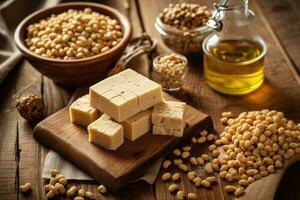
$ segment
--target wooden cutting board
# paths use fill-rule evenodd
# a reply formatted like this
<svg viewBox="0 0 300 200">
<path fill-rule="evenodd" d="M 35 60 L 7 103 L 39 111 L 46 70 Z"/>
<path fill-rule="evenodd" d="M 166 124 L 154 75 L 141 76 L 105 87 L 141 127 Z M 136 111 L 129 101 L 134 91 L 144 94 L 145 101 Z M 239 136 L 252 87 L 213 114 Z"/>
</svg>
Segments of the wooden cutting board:
<svg viewBox="0 0 300 200">
<path fill-rule="evenodd" d="M 51 149 L 57 152 L 87 173 L 101 183 L 107 186 L 111 191 L 115 191 L 126 185 L 144 172 L 150 164 L 163 155 L 171 151 L 180 141 L 190 138 L 195 131 L 212 127 L 212 119 L 207 115 L 188 105 L 187 105 L 184 117 L 187 124 L 182 138 L 154 135 L 150 132 L 134 141 L 130 141 L 126 140 L 116 151 L 110 151 L 88 142 L 87 129 L 73 124 L 70 121 L 68 108 L 65 108 L 55 113 L 44 120 L 37 125 L 34 130 L 34 136 L 37 141 Z M 176 100 L 175 98 L 165 93 L 164 95 L 166 100 Z"/>
</svg>

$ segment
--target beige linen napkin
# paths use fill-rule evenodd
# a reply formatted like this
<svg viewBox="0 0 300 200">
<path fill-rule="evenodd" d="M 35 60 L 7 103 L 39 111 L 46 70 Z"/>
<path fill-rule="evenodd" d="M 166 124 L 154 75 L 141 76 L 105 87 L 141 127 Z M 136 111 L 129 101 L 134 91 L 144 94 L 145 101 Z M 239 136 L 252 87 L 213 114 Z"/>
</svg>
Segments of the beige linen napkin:
<svg viewBox="0 0 300 200">
<path fill-rule="evenodd" d="M 42 0 L 38 1 L 16 0 L 8 0 L 0 2 L 0 85 L 7 75 L 19 61 L 22 57 L 21 53 L 18 50 L 15 45 L 13 35 L 14 35 L 14 31 L 20 21 L 26 16 L 39 8 L 49 7 L 59 3 L 59 0 Z"/>
</svg>

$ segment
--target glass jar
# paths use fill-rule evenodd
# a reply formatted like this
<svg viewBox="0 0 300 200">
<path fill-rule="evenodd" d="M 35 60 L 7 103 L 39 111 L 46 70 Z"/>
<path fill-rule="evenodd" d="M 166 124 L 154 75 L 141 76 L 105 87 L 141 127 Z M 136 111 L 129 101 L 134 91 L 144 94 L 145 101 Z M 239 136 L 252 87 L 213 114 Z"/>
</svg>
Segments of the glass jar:
<svg viewBox="0 0 300 200">
<path fill-rule="evenodd" d="M 185 56 L 182 55 L 177 53 L 168 53 L 157 56 L 153 61 L 152 78 L 155 82 L 156 82 L 160 84 L 165 91 L 177 91 L 182 88 L 183 83 L 188 71 L 188 62 Z"/>
<path fill-rule="evenodd" d="M 208 20 L 208 25 L 216 30 L 203 41 L 204 61 L 204 78 L 207 84 L 213 89 L 222 93 L 236 95 L 241 95 L 249 93 L 255 90 L 261 86 L 264 80 L 264 59 L 267 49 L 266 44 L 259 35 L 255 32 L 255 28 L 251 22 L 255 19 L 254 13 L 248 9 L 248 0 L 221 0 L 222 3 L 215 5 L 215 10 L 212 19 Z"/>
<path fill-rule="evenodd" d="M 212 29 L 207 26 L 204 26 L 193 29 L 187 30 L 182 30 L 163 24 L 159 16 L 156 19 L 155 23 L 155 27 L 158 32 L 159 32 L 161 37 L 163 41 L 166 45 L 168 47 L 174 51 L 183 54 L 190 54 L 194 53 L 201 52 L 202 48 L 202 43 L 205 37 L 207 37 L 211 32 L 212 34 Z"/>
</svg>

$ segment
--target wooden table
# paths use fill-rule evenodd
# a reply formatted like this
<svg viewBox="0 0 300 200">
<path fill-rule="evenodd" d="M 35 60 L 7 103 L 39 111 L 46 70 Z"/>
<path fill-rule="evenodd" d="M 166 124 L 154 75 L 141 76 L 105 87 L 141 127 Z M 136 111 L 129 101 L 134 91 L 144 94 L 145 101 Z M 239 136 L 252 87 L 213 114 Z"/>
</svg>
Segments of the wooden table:
<svg viewBox="0 0 300 200">
<path fill-rule="evenodd" d="M 250 94 L 243 96 L 230 96 L 218 94 L 210 89 L 203 81 L 202 59 L 200 55 L 190 58 L 190 70 L 182 91 L 173 95 L 212 116 L 215 128 L 218 133 L 223 129 L 219 120 L 222 111 L 232 111 L 236 113 L 247 110 L 258 110 L 266 108 L 283 111 L 289 119 L 300 122 L 300 80 L 299 76 L 300 70 L 300 15 L 298 11 L 300 7 L 300 0 L 252 0 L 250 7 L 257 15 L 256 24 L 256 29 L 264 38 L 268 46 L 268 52 L 266 57 L 265 82 L 261 88 Z M 0 107 L 0 200 L 23 199 L 46 199 L 43 189 L 45 182 L 41 177 L 44 158 L 48 150 L 36 142 L 32 136 L 33 126 L 20 117 L 15 107 L 14 95 L 23 91 L 29 91 L 43 96 L 46 106 L 46 113 L 49 115 L 67 105 L 74 90 L 62 88 L 37 72 L 24 59 L 9 75 L 0 87 L 1 94 Z M 172 0 L 159 1 L 129 0 L 130 6 L 127 10 L 124 1 L 107 1 L 103 1 L 127 14 L 133 26 L 133 32 L 135 36 L 140 35 L 144 30 L 154 38 L 159 39 L 159 51 L 165 51 L 158 34 L 153 27 L 155 17 L 170 2 L 177 2 Z M 163 200 L 176 199 L 166 190 L 166 186 L 158 179 L 152 186 L 142 182 L 131 184 L 116 194 L 111 194 L 99 199 L 133 199 L 144 200 L 159 199 Z M 300 172 L 300 163 L 295 163 L 285 175 L 277 191 L 276 199 L 300 199 Z M 212 190 L 196 189 L 184 178 L 181 185 L 186 191 L 194 191 L 203 199 L 232 199 L 223 191 L 222 182 L 216 186 Z M 145 56 L 135 61 L 134 68 L 147 74 L 149 61 Z M 18 190 L 19 185 L 26 182 L 31 182 L 33 186 L 33 192 L 28 196 L 21 195 Z M 88 190 L 95 191 L 98 183 L 92 182 L 71 182 Z M 197 1 L 202 4 L 212 5 L 213 1 Z"/>
</svg>

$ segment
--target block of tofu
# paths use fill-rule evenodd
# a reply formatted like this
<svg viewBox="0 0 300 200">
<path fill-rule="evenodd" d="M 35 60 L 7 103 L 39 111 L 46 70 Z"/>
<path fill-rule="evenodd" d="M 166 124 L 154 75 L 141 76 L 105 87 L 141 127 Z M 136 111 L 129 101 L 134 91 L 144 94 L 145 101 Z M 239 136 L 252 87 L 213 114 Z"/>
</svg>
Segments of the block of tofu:
<svg viewBox="0 0 300 200">
<path fill-rule="evenodd" d="M 185 125 L 182 125 L 182 127 L 174 128 L 168 128 L 163 125 L 153 125 L 152 129 L 152 133 L 156 135 L 169 135 L 178 137 L 182 137 Z"/>
<path fill-rule="evenodd" d="M 170 135 L 178 137 L 182 137 L 183 133 L 185 127 L 184 114 L 186 104 L 182 102 L 168 101 L 164 101 L 154 106 L 152 113 L 153 134 L 166 135 Z"/>
<path fill-rule="evenodd" d="M 123 125 L 124 131 L 124 137 L 129 140 L 133 141 L 135 140 L 146 133 L 150 131 L 151 127 L 151 110 L 144 110 L 146 111 L 142 111 L 126 120 L 121 123 Z"/>
<path fill-rule="evenodd" d="M 115 150 L 119 147 L 121 146 L 124 141 L 124 133 L 123 126 L 120 124 L 116 122 L 109 116 L 105 114 L 103 114 L 100 118 L 95 121 L 88 126 L 89 140 L 91 143 L 102 146 L 104 148 L 110 150 Z"/>
<path fill-rule="evenodd" d="M 119 73 L 117 74 L 127 80 L 129 82 L 140 82 L 144 80 L 145 80 L 146 77 L 140 74 L 135 71 L 130 69 L 125 69 L 127 70 L 122 71 Z"/>
<path fill-rule="evenodd" d="M 160 85 L 153 81 L 132 70 L 128 69 L 119 73 L 119 75 L 128 81 L 133 87 L 129 88 L 131 89 L 129 90 L 138 96 L 139 105 L 141 109 L 142 110 L 146 110 L 163 101 L 163 96 L 162 89 L 161 85 Z"/>
<path fill-rule="evenodd" d="M 163 101 L 162 89 L 160 85 L 130 69 L 128 69 L 120 73 L 110 77 L 90 87 L 90 105 L 98 109 L 104 113 L 110 116 L 119 123 L 133 116 L 142 110 L 146 110 Z"/>
<path fill-rule="evenodd" d="M 84 95 L 72 103 L 69 109 L 70 117 L 71 122 L 82 126 L 86 127 L 91 123 L 100 117 L 101 113 L 100 111 L 89 105 L 89 95 Z"/>
<path fill-rule="evenodd" d="M 110 116 L 114 119 L 119 122 L 123 121 L 128 118 L 139 112 L 140 110 L 138 103 L 138 97 L 130 91 L 126 90 L 115 90 L 120 86 L 125 83 L 126 80 L 119 76 L 115 75 L 104 80 L 90 87 L 90 104 L 104 113 Z"/>
</svg>

